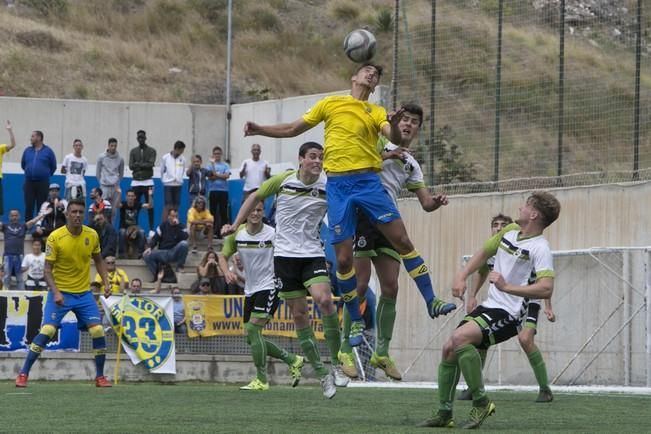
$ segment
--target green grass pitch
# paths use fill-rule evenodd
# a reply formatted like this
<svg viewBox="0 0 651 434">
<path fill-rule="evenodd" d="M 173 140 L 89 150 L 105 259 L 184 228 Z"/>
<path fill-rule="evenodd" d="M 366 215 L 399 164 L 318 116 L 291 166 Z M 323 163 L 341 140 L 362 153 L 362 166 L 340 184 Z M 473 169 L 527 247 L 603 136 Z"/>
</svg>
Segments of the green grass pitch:
<svg viewBox="0 0 651 434">
<path fill-rule="evenodd" d="M 339 389 L 334 400 L 324 400 L 318 386 L 300 386 L 295 389 L 284 386 L 274 386 L 267 392 L 241 392 L 236 385 L 189 383 L 169 385 L 147 383 L 141 384 L 120 384 L 110 389 L 96 389 L 92 383 L 32 381 L 27 389 L 15 389 L 13 382 L 0 382 L 2 422 L 0 432 L 109 432 L 132 433 L 144 432 L 303 433 L 406 433 L 431 431 L 433 428 L 416 428 L 415 424 L 427 417 L 437 401 L 435 390 L 362 388 Z M 651 431 L 651 397 L 613 394 L 556 394 L 552 404 L 534 404 L 535 393 L 495 392 L 490 394 L 497 406 L 496 414 L 488 418 L 482 427 L 482 431 L 523 433 L 542 432 L 594 432 L 623 433 Z M 465 419 L 469 410 L 469 403 L 457 401 L 455 415 L 457 423 Z"/>
</svg>

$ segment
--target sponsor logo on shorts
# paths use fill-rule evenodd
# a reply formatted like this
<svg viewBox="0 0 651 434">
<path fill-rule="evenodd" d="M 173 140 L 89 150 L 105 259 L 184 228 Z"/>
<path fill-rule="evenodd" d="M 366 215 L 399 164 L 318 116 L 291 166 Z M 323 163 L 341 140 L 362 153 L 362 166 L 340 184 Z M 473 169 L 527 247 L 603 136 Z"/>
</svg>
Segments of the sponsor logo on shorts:
<svg viewBox="0 0 651 434">
<path fill-rule="evenodd" d="M 313 271 L 314 274 L 321 273 L 326 273 L 328 272 L 327 269 L 317 269 Z"/>
<path fill-rule="evenodd" d="M 393 216 L 395 214 L 391 212 L 382 215 L 378 217 L 378 220 L 384 220 L 389 218 Z"/>
<path fill-rule="evenodd" d="M 336 225 L 334 228 L 334 232 L 338 235 L 340 235 L 342 231 L 341 227 L 340 225 Z"/>
</svg>

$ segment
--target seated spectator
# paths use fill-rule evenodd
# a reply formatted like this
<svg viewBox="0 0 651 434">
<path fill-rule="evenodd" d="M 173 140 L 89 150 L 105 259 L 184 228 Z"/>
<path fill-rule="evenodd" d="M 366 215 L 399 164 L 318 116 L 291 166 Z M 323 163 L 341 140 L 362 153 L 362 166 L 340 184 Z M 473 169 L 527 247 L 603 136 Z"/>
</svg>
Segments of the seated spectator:
<svg viewBox="0 0 651 434">
<path fill-rule="evenodd" d="M 229 270 L 235 275 L 236 279 L 228 284 L 227 282 L 226 295 L 239 295 L 244 294 L 245 280 L 245 273 L 243 265 L 240 256 L 237 251 L 229 260 Z"/>
<path fill-rule="evenodd" d="M 185 322 L 185 316 L 184 303 L 182 297 L 180 288 L 174 287 L 171 292 L 172 293 L 173 303 L 174 327 L 175 333 L 180 334 L 186 334 L 187 328 Z"/>
<path fill-rule="evenodd" d="M 184 224 L 180 223 L 177 210 L 171 207 L 168 211 L 166 220 L 158 226 L 148 246 L 143 253 L 143 259 L 153 277 L 152 281 L 155 281 L 158 273 L 165 264 L 176 264 L 177 272 L 183 272 L 188 252 L 188 234 Z M 154 250 L 157 245 L 158 249 Z"/>
<path fill-rule="evenodd" d="M 192 247 L 192 253 L 197 254 L 197 237 L 202 234 L 207 237 L 208 249 L 212 249 L 213 235 L 213 217 L 206 205 L 206 199 L 202 196 L 198 196 L 195 200 L 192 207 L 188 211 L 187 218 L 187 222 L 189 229 L 190 242 Z"/>
<path fill-rule="evenodd" d="M 126 200 L 118 204 L 120 211 L 119 240 L 119 253 L 121 257 L 126 257 L 130 259 L 140 258 L 144 250 L 146 240 L 144 231 L 139 225 L 139 213 L 142 208 L 149 209 L 153 209 L 153 195 L 149 195 L 149 202 L 145 203 L 140 203 L 137 199 L 135 192 L 129 189 L 126 194 Z"/>
<path fill-rule="evenodd" d="M 208 282 L 208 293 L 217 294 L 225 294 L 226 284 L 224 276 L 219 266 L 217 253 L 211 250 L 209 250 L 204 256 L 201 262 L 196 268 L 197 274 L 197 280 L 192 286 L 192 292 L 195 293 L 203 292 L 202 284 Z"/>
<path fill-rule="evenodd" d="M 59 198 L 60 188 L 59 184 L 53 183 L 49 185 L 49 193 L 48 200 L 42 204 L 38 214 L 45 215 L 42 221 L 38 222 L 34 232 L 34 235 L 45 241 L 51 232 L 65 225 L 66 223 L 65 211 L 67 207 L 67 200 Z M 43 251 L 45 246 L 45 242 L 43 240 L 42 245 Z"/>
<path fill-rule="evenodd" d="M 93 221 L 94 217 L 101 214 L 105 216 L 106 219 L 110 224 L 112 216 L 112 207 L 111 203 L 103 198 L 103 192 L 101 188 L 96 187 L 91 190 L 90 195 L 92 202 L 88 210 L 89 214 L 89 221 Z"/>
<path fill-rule="evenodd" d="M 141 294 L 142 290 L 142 283 L 141 279 L 137 278 L 131 279 L 131 283 L 129 289 L 130 295 L 136 296 Z"/>
<path fill-rule="evenodd" d="M 94 216 L 93 224 L 90 227 L 94 229 L 98 234 L 100 240 L 101 256 L 106 259 L 109 257 L 113 257 L 114 261 L 117 254 L 118 240 L 118 235 L 116 230 L 107 220 L 104 214 L 101 213 Z"/>
<path fill-rule="evenodd" d="M 129 288 L 129 279 L 126 273 L 123 269 L 117 267 L 116 262 L 116 258 L 113 256 L 107 256 L 105 259 L 108 277 L 111 284 L 111 291 L 113 295 L 124 293 L 126 293 Z M 101 277 L 97 272 L 94 281 L 95 282 L 99 283 L 100 293 L 104 293 L 104 289 Z"/>
<path fill-rule="evenodd" d="M 212 295 L 213 293 L 211 289 L 210 280 L 211 279 L 206 278 L 202 278 L 198 281 L 198 285 L 197 287 L 193 292 L 193 294 L 200 295 Z"/>
<path fill-rule="evenodd" d="M 22 271 L 27 273 L 27 277 L 25 281 L 25 289 L 30 291 L 39 290 L 48 290 L 48 286 L 44 278 L 45 255 L 42 251 L 42 242 L 39 238 L 32 241 L 32 252 L 24 256 L 22 263 Z"/>
<path fill-rule="evenodd" d="M 40 214 L 36 217 L 24 223 L 20 223 L 20 213 L 16 208 L 9 211 L 9 224 L 3 224 L 0 220 L 0 232 L 4 232 L 4 253 L 3 257 L 4 275 L 4 287 L 9 289 L 12 275 L 16 277 L 16 290 L 25 290 L 24 286 L 22 265 L 24 252 L 24 244 L 27 231 L 37 222 L 45 216 Z"/>
<path fill-rule="evenodd" d="M 0 264 L 0 290 L 4 290 L 4 264 Z"/>
</svg>

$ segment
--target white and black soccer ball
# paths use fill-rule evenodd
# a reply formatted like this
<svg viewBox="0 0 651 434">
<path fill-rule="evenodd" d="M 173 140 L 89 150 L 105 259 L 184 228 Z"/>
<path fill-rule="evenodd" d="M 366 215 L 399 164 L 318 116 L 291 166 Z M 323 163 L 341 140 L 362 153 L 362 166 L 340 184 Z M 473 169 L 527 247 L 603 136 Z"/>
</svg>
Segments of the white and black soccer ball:
<svg viewBox="0 0 651 434">
<path fill-rule="evenodd" d="M 376 38 L 370 31 L 363 29 L 357 29 L 350 32 L 344 39 L 344 51 L 348 58 L 354 62 L 359 63 L 369 62 L 374 56 L 376 49 Z"/>
</svg>

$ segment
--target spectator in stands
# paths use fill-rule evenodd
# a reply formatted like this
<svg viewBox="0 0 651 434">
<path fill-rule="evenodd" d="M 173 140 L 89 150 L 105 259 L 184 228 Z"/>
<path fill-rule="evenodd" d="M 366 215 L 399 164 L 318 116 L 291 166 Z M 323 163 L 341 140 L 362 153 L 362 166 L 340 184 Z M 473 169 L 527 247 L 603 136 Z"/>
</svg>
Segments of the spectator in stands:
<svg viewBox="0 0 651 434">
<path fill-rule="evenodd" d="M 42 251 L 42 242 L 39 238 L 32 241 L 32 252 L 24 256 L 21 266 L 23 273 L 27 272 L 27 277 L 25 280 L 25 290 L 48 290 L 48 286 L 44 278 L 45 260 L 45 255 Z"/>
<path fill-rule="evenodd" d="M 148 246 L 143 253 L 144 260 L 155 281 L 158 271 L 166 264 L 176 263 L 177 268 L 176 272 L 183 272 L 188 252 L 188 233 L 184 224 L 179 221 L 177 209 L 172 208 L 167 211 L 167 218 L 158 226 Z M 153 249 L 158 246 L 157 250 Z"/>
<path fill-rule="evenodd" d="M 229 270 L 234 274 L 235 278 L 231 283 L 227 283 L 226 292 L 227 295 L 237 295 L 244 294 L 245 280 L 245 273 L 243 265 L 238 251 L 229 259 Z"/>
<path fill-rule="evenodd" d="M 124 175 L 124 160 L 117 151 L 118 143 L 117 139 L 113 138 L 109 138 L 106 152 L 99 155 L 96 165 L 96 177 L 99 185 L 103 192 L 104 198 L 110 202 L 114 213 L 120 202 L 121 198 L 121 189 L 120 184 Z"/>
<path fill-rule="evenodd" d="M 244 188 L 243 189 L 244 195 L 243 199 L 247 199 L 248 195 L 257 190 L 265 180 L 270 177 L 271 171 L 268 162 L 260 159 L 261 152 L 261 148 L 259 144 L 253 144 L 251 147 L 252 158 L 244 161 L 240 169 L 240 178 L 245 180 Z"/>
<path fill-rule="evenodd" d="M 88 210 L 88 218 L 91 223 L 94 219 L 94 217 L 101 214 L 105 216 L 107 221 L 111 222 L 112 214 L 112 206 L 110 202 L 103 197 L 103 193 L 102 188 L 96 187 L 91 190 L 90 196 L 92 201 L 90 206 Z"/>
<path fill-rule="evenodd" d="M 0 219 L 1 221 L 4 214 L 3 186 L 2 185 L 2 165 L 4 154 L 12 150 L 15 146 L 16 142 L 11 123 L 7 120 L 6 127 L 9 135 L 10 141 L 10 145 L 4 144 L 0 144 Z"/>
<path fill-rule="evenodd" d="M 218 257 L 216 252 L 210 249 L 204 256 L 202 260 L 196 269 L 197 275 L 197 279 L 192 286 L 193 292 L 202 292 L 201 285 L 208 281 L 208 292 L 215 294 L 225 294 L 226 284 L 224 276 L 219 266 Z"/>
<path fill-rule="evenodd" d="M 56 229 L 65 225 L 66 221 L 65 211 L 67 207 L 67 200 L 59 198 L 60 188 L 59 184 L 53 183 L 49 185 L 49 193 L 48 200 L 42 204 L 42 205 L 38 214 L 46 216 L 36 224 L 34 235 L 44 240 L 48 237 L 50 233 Z M 42 243 L 42 249 L 45 245 L 44 241 Z"/>
<path fill-rule="evenodd" d="M 102 258 L 114 257 L 117 255 L 118 241 L 118 235 L 116 229 L 109 223 L 108 223 L 104 214 L 101 213 L 94 216 L 93 223 L 91 226 L 98 234 L 100 242 L 101 254 Z"/>
<path fill-rule="evenodd" d="M 207 246 L 208 250 L 212 249 L 213 235 L 213 217 L 206 207 L 206 199 L 202 196 L 198 196 L 195 200 L 192 207 L 188 210 L 187 217 L 187 222 L 189 229 L 190 242 L 193 254 L 197 254 L 197 238 L 203 234 L 207 239 Z"/>
<path fill-rule="evenodd" d="M 129 156 L 129 167 L 132 172 L 132 180 L 131 187 L 136 195 L 136 200 L 140 202 L 150 202 L 149 196 L 153 194 L 153 168 L 155 164 L 156 156 L 156 150 L 146 144 L 146 132 L 140 129 L 137 133 L 137 139 L 139 146 L 131 150 Z M 150 232 L 150 236 L 153 236 L 154 222 L 154 208 L 148 209 L 148 219 Z"/>
<path fill-rule="evenodd" d="M 214 218 L 214 227 L 218 229 L 215 233 L 216 238 L 222 238 L 219 229 L 230 221 L 228 217 L 228 180 L 231 175 L 231 170 L 229 164 L 222 160 L 223 154 L 222 148 L 216 145 L 213 149 L 211 162 L 208 168 L 210 173 L 209 177 L 208 188 L 209 195 L 210 211 Z"/>
<path fill-rule="evenodd" d="M 142 280 L 138 278 L 131 279 L 131 283 L 129 289 L 130 295 L 139 295 L 142 291 Z"/>
<path fill-rule="evenodd" d="M 186 173 L 189 179 L 188 185 L 189 197 L 189 203 L 191 207 L 197 196 L 206 196 L 206 186 L 208 182 L 208 176 L 210 175 L 210 171 L 206 168 L 201 167 L 202 165 L 202 159 L 201 155 L 197 154 L 192 157 L 191 164 Z"/>
<path fill-rule="evenodd" d="M 0 232 L 4 232 L 4 252 L 3 256 L 4 272 L 4 286 L 9 290 L 12 274 L 16 279 L 16 289 L 20 290 L 24 290 L 24 286 L 22 266 L 24 251 L 24 244 L 26 233 L 37 221 L 41 220 L 44 216 L 39 214 L 38 216 L 24 223 L 20 223 L 20 213 L 16 208 L 9 211 L 9 224 L 3 224 L 0 220 Z"/>
<path fill-rule="evenodd" d="M 75 198 L 86 198 L 86 189 L 85 174 L 88 166 L 88 162 L 86 158 L 82 156 L 83 144 L 80 139 L 73 140 L 73 152 L 65 156 L 61 169 L 61 173 L 66 175 L 65 182 L 65 191 L 64 198 L 68 201 Z"/>
<path fill-rule="evenodd" d="M 171 292 L 172 293 L 173 303 L 174 329 L 176 334 L 186 334 L 187 328 L 185 322 L 185 316 L 184 303 L 182 297 L 180 288 L 174 287 Z"/>
<path fill-rule="evenodd" d="M 185 165 L 186 161 L 184 156 L 182 155 L 186 147 L 185 143 L 179 140 L 174 143 L 173 150 L 162 157 L 160 167 L 161 178 L 164 188 L 164 206 L 178 209 L 180 206 L 181 192 L 185 170 Z"/>
<path fill-rule="evenodd" d="M 52 149 L 43 143 L 44 136 L 42 132 L 37 130 L 32 132 L 29 146 L 24 150 L 21 160 L 21 167 L 24 172 L 24 192 L 25 214 L 26 220 L 31 220 L 34 215 L 34 210 L 40 208 L 43 203 L 47 200 L 50 178 L 57 169 L 56 157 Z"/>
<path fill-rule="evenodd" d="M 105 261 L 108 278 L 111 285 L 111 293 L 115 295 L 116 294 L 126 293 L 129 288 L 129 279 L 127 273 L 122 269 L 117 267 L 115 256 L 106 256 Z M 94 281 L 95 282 L 99 283 L 102 294 L 104 291 L 104 286 L 100 274 L 96 273 Z"/>
<path fill-rule="evenodd" d="M 120 211 L 119 240 L 119 254 L 123 257 L 125 256 L 130 259 L 140 258 L 145 248 L 145 237 L 144 230 L 139 227 L 139 213 L 141 208 L 153 209 L 153 195 L 148 193 L 149 202 L 141 204 L 136 198 L 136 193 L 132 190 L 128 190 L 126 194 L 126 200 L 118 204 Z"/>
</svg>

